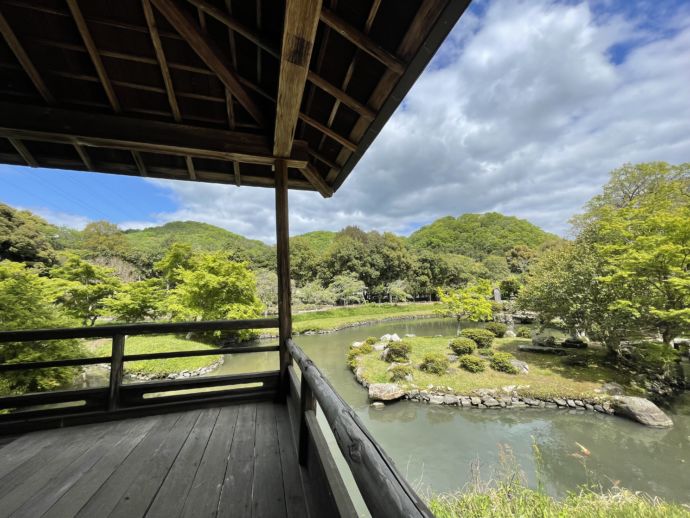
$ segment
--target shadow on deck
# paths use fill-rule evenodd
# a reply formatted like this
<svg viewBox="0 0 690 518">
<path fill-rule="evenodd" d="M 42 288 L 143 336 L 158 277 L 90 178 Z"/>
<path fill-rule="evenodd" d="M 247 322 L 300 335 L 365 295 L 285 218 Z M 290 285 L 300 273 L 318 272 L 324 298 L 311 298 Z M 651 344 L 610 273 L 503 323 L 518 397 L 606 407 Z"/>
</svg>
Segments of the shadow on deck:
<svg viewBox="0 0 690 518">
<path fill-rule="evenodd" d="M 325 516 L 327 512 L 309 492 L 309 482 L 297 461 L 296 448 L 286 406 L 269 402 L 234 405 L 29 433 L 16 437 L 0 449 L 0 516 L 37 517 L 93 516 L 160 517 L 252 516 L 281 517 Z"/>
</svg>

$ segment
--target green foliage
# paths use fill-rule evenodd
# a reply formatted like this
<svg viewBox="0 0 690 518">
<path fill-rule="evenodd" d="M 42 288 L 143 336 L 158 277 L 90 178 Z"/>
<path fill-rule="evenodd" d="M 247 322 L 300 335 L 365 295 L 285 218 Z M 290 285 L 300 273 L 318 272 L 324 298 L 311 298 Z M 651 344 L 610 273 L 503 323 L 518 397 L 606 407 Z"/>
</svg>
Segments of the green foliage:
<svg viewBox="0 0 690 518">
<path fill-rule="evenodd" d="M 469 320 L 475 322 L 487 320 L 491 319 L 493 315 L 492 304 L 489 298 L 491 287 L 488 282 L 484 282 L 473 283 L 462 289 L 448 290 L 444 291 L 439 289 L 438 294 L 441 302 L 444 306 L 441 313 L 447 316 L 452 316 L 459 320 Z"/>
<path fill-rule="evenodd" d="M 500 290 L 502 299 L 506 300 L 511 299 L 517 296 L 522 286 L 522 283 L 518 277 L 514 276 L 511 276 L 500 281 L 499 286 Z"/>
<path fill-rule="evenodd" d="M 518 374 L 519 370 L 511 364 L 511 360 L 514 360 L 515 358 L 512 354 L 505 352 L 500 352 L 496 351 L 491 357 L 489 361 L 490 361 L 491 368 L 497 371 L 506 373 L 511 374 Z"/>
<path fill-rule="evenodd" d="M 495 337 L 494 333 L 486 329 L 478 328 L 466 328 L 461 331 L 460 336 L 468 338 L 475 342 L 478 348 L 489 348 L 492 344 Z"/>
<path fill-rule="evenodd" d="M 36 271 L 20 263 L 4 260 L 0 264 L 0 330 L 11 330 L 41 328 L 66 327 L 72 323 L 60 307 L 53 304 L 48 285 L 52 281 L 38 275 Z M 46 342 L 0 343 L 0 363 L 9 363 L 56 360 L 83 357 L 84 353 L 76 340 L 54 340 Z M 79 371 L 77 368 L 52 368 L 46 369 L 3 373 L 0 393 L 22 393 L 55 389 L 70 383 Z"/>
<path fill-rule="evenodd" d="M 69 314 L 80 320 L 83 325 L 94 325 L 96 320 L 103 310 L 105 299 L 113 295 L 120 285 L 120 281 L 114 274 L 113 270 L 86 261 L 74 255 L 70 255 L 62 265 L 51 270 L 50 275 L 55 279 L 54 288 L 57 301 L 62 304 Z"/>
<path fill-rule="evenodd" d="M 167 250 L 161 259 L 153 265 L 154 270 L 159 274 L 166 284 L 166 289 L 171 289 L 176 285 L 179 279 L 179 271 L 183 269 L 188 269 L 190 264 L 193 253 L 191 245 L 180 243 L 173 243 Z"/>
<path fill-rule="evenodd" d="M 169 293 L 168 308 L 174 319 L 181 320 L 251 319 L 261 315 L 261 304 L 257 296 L 255 275 L 249 269 L 246 264 L 229 260 L 222 252 L 198 254 L 192 257 L 189 269 L 179 269 L 179 284 Z M 241 337 L 248 337 L 245 332 Z"/>
<path fill-rule="evenodd" d="M 433 353 L 429 353 L 424 356 L 419 368 L 424 371 L 433 374 L 440 375 L 445 374 L 449 367 L 449 360 L 443 354 Z"/>
<path fill-rule="evenodd" d="M 372 346 L 378 342 L 379 340 L 377 337 L 371 336 L 369 337 L 368 337 L 364 340 L 364 344 L 366 344 Z"/>
<path fill-rule="evenodd" d="M 445 217 L 419 229 L 410 236 L 409 243 L 413 249 L 425 249 L 468 256 L 478 260 L 490 255 L 504 256 L 514 247 L 521 245 L 534 249 L 551 242 L 558 241 L 557 237 L 544 231 L 524 220 L 495 213 L 465 214 L 457 218 Z"/>
<path fill-rule="evenodd" d="M 403 362 L 409 360 L 409 354 L 411 351 L 411 346 L 407 343 L 403 341 L 398 342 L 389 342 L 386 348 L 386 361 L 391 362 Z"/>
<path fill-rule="evenodd" d="M 149 279 L 125 284 L 109 297 L 103 300 L 101 314 L 107 316 L 113 316 L 116 320 L 129 323 L 150 320 L 155 320 L 163 314 L 164 292 L 158 279 Z"/>
<path fill-rule="evenodd" d="M 373 344 L 371 344 L 366 341 L 365 341 L 358 347 L 351 347 L 351 349 L 358 351 L 358 354 L 367 354 L 371 353 L 374 349 L 373 348 Z"/>
<path fill-rule="evenodd" d="M 516 332 L 516 337 L 521 338 L 526 338 L 528 339 L 532 337 L 532 329 L 526 326 L 518 326 L 516 329 L 515 334 Z"/>
<path fill-rule="evenodd" d="M 126 257 L 129 251 L 129 245 L 124 233 L 119 229 L 117 225 L 104 221 L 97 221 L 87 224 L 81 234 L 82 246 L 89 251 L 89 256 L 115 256 Z"/>
<path fill-rule="evenodd" d="M 264 269 L 258 269 L 255 273 L 256 277 L 257 291 L 257 295 L 264 308 L 264 316 L 268 316 L 269 313 L 278 313 L 278 278 L 276 273 L 272 271 Z"/>
<path fill-rule="evenodd" d="M 335 277 L 329 288 L 334 294 L 336 301 L 345 305 L 354 304 L 365 303 L 364 293 L 365 289 L 365 285 L 363 281 L 359 280 L 355 274 L 343 274 Z"/>
<path fill-rule="evenodd" d="M 405 381 L 412 375 L 413 371 L 411 367 L 406 365 L 395 365 L 390 368 L 389 373 L 389 378 L 391 382 Z"/>
<path fill-rule="evenodd" d="M 498 322 L 490 322 L 485 325 L 485 329 L 490 331 L 498 338 L 503 338 L 508 329 L 508 325 Z"/>
<path fill-rule="evenodd" d="M 322 306 L 325 305 L 334 305 L 336 302 L 336 295 L 331 287 L 324 288 L 318 280 L 304 284 L 301 288 L 297 288 L 296 293 L 296 299 L 303 303 L 301 304 Z"/>
<path fill-rule="evenodd" d="M 472 339 L 464 337 L 453 338 L 449 343 L 449 348 L 457 355 L 467 355 L 471 354 L 476 351 L 477 347 L 476 343 Z"/>
<path fill-rule="evenodd" d="M 0 203 L 0 260 L 8 260 L 18 262 L 24 262 L 30 265 L 42 264 L 50 266 L 56 262 L 57 258 L 55 250 L 55 237 L 58 233 L 58 229 L 37 216 L 27 211 L 20 211 Z"/>
<path fill-rule="evenodd" d="M 460 367 L 467 371 L 474 373 L 482 372 L 486 370 L 487 363 L 485 359 L 467 354 L 466 355 L 460 356 L 458 360 Z"/>
</svg>

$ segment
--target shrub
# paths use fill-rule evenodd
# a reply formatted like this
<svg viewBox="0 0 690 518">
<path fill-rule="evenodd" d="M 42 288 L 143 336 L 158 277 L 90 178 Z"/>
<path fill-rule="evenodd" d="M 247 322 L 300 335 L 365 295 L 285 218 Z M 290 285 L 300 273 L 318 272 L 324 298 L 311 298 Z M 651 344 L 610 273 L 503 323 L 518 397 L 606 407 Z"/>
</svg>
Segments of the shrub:
<svg viewBox="0 0 690 518">
<path fill-rule="evenodd" d="M 385 360 L 389 362 L 402 362 L 408 360 L 408 356 L 411 350 L 410 345 L 405 342 L 402 341 L 398 342 L 390 342 L 386 349 L 385 356 Z"/>
<path fill-rule="evenodd" d="M 474 341 L 469 338 L 463 337 L 459 337 L 454 339 L 449 342 L 449 346 L 452 351 L 459 356 L 472 354 L 476 349 L 477 347 Z"/>
<path fill-rule="evenodd" d="M 352 369 L 356 368 L 357 362 L 357 358 L 360 354 L 359 350 L 355 348 L 356 349 L 351 349 L 348 351 L 347 358 L 347 365 Z"/>
<path fill-rule="evenodd" d="M 495 370 L 500 372 L 504 372 L 510 374 L 518 374 L 518 369 L 511 364 L 511 360 L 515 359 L 513 355 L 509 353 L 501 352 L 495 352 L 492 356 L 490 360 L 491 367 Z"/>
<path fill-rule="evenodd" d="M 459 358 L 459 365 L 464 369 L 472 373 L 483 372 L 486 368 L 487 361 L 482 358 L 474 356 L 468 355 L 464 355 Z"/>
<path fill-rule="evenodd" d="M 436 353 L 431 353 L 424 356 L 423 360 L 420 366 L 420 370 L 434 374 L 441 375 L 447 371 L 449 367 L 449 361 L 444 355 Z"/>
<path fill-rule="evenodd" d="M 367 345 L 373 346 L 375 344 L 379 341 L 379 339 L 375 337 L 371 336 L 367 338 L 366 338 L 363 343 Z"/>
<path fill-rule="evenodd" d="M 373 349 L 372 345 L 367 342 L 363 342 L 359 347 L 351 347 L 351 349 L 357 351 L 357 354 L 367 354 L 372 353 Z"/>
<path fill-rule="evenodd" d="M 480 328 L 468 328 L 461 331 L 461 336 L 468 338 L 472 340 L 476 343 L 478 348 L 487 348 L 491 346 L 495 337 L 494 333 L 488 330 Z"/>
<path fill-rule="evenodd" d="M 529 327 L 525 326 L 518 326 L 516 330 L 516 336 L 520 338 L 527 338 L 527 339 L 531 338 L 531 330 Z"/>
<path fill-rule="evenodd" d="M 412 370 L 410 366 L 404 365 L 394 365 L 388 372 L 390 381 L 405 381 L 407 377 L 412 375 Z"/>
<path fill-rule="evenodd" d="M 504 337 L 504 336 L 508 329 L 508 326 L 505 324 L 497 322 L 490 322 L 485 325 L 485 329 L 491 331 L 496 337 L 500 338 Z"/>
</svg>

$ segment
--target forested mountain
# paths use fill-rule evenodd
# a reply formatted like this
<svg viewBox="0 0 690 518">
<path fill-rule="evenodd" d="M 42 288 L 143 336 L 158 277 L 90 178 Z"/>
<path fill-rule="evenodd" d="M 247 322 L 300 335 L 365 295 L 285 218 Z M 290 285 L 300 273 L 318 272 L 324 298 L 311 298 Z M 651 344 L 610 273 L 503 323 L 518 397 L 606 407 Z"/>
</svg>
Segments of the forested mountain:
<svg viewBox="0 0 690 518">
<path fill-rule="evenodd" d="M 558 237 L 545 231 L 525 220 L 491 212 L 482 214 L 464 214 L 456 218 L 447 216 L 419 229 L 408 238 L 408 243 L 411 248 L 418 250 L 430 250 L 467 256 L 480 261 L 490 255 L 504 256 L 513 248 L 519 245 L 523 245 L 535 250 L 544 245 L 558 241 Z"/>
</svg>

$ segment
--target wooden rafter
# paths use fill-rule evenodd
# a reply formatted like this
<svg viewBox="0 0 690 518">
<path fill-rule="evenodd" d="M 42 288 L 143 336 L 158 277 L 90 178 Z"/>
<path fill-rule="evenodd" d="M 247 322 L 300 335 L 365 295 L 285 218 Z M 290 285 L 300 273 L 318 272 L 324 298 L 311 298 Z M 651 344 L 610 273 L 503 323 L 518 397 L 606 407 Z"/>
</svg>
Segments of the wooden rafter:
<svg viewBox="0 0 690 518">
<path fill-rule="evenodd" d="M 286 5 L 284 21 L 276 113 L 274 137 L 274 155 L 279 156 L 289 156 L 291 149 L 306 81 L 321 8 L 321 0 L 290 0 Z"/>
<path fill-rule="evenodd" d="M 0 102 L 0 136 L 12 138 L 44 141 L 71 145 L 76 142 L 81 145 L 128 150 L 132 151 L 235 161 L 265 165 L 273 165 L 276 159 L 266 138 L 259 135 L 166 122 L 132 118 L 121 115 L 112 115 L 97 113 L 85 113 L 59 108 L 50 108 Z M 308 162 L 307 145 L 302 141 L 296 141 L 293 146 L 292 155 L 285 159 L 291 168 L 303 169 Z"/>
<path fill-rule="evenodd" d="M 207 35 L 203 34 L 190 16 L 173 0 L 150 0 L 155 6 L 186 41 L 205 64 L 210 68 L 244 108 L 261 126 L 265 126 L 265 119 L 262 112 L 240 82 L 235 72 L 226 61 L 223 55 Z"/>
<path fill-rule="evenodd" d="M 324 8 L 321 13 L 321 21 L 322 21 L 362 50 L 372 56 L 391 70 L 401 75 L 405 69 L 405 65 L 399 58 L 382 47 L 374 41 L 367 35 L 338 17 L 337 15 L 328 9 Z"/>
<path fill-rule="evenodd" d="M 39 164 L 21 140 L 14 138 L 8 137 L 8 139 L 11 144 L 17 152 L 26 163 L 29 167 L 39 167 Z"/>
<path fill-rule="evenodd" d="M 323 197 L 331 197 L 333 194 L 333 190 L 331 186 L 327 183 L 321 175 L 312 164 L 308 164 L 307 166 L 301 170 L 304 177 L 314 186 L 317 191 L 321 193 Z"/>
<path fill-rule="evenodd" d="M 87 151 L 80 145 L 74 142 L 73 146 L 78 154 L 85 167 L 90 171 L 94 171 L 95 169 L 94 165 Z"/>
</svg>

